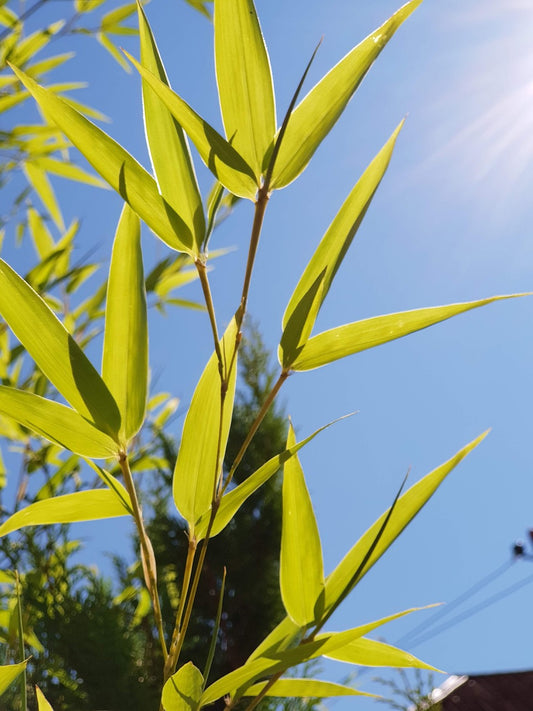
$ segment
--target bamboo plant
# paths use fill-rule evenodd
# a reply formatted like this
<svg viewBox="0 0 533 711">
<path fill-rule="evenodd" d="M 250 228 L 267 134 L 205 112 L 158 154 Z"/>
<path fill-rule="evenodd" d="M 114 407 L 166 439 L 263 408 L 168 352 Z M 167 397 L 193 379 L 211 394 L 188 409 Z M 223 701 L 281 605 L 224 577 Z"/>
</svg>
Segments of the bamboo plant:
<svg viewBox="0 0 533 711">
<path fill-rule="evenodd" d="M 315 322 L 328 292 L 388 166 L 404 121 L 398 125 L 349 193 L 299 279 L 283 315 L 279 350 L 279 373 L 229 470 L 222 467 L 233 409 L 241 335 L 263 219 L 273 193 L 293 182 L 305 169 L 385 45 L 422 0 L 410 0 L 334 66 L 300 101 L 300 94 L 310 62 L 281 124 L 277 120 L 269 57 L 252 0 L 214 0 L 215 65 L 223 129 L 217 130 L 171 89 L 155 39 L 142 6 L 138 4 L 140 59 L 126 55 L 141 75 L 145 128 L 153 175 L 146 170 L 127 151 L 72 106 L 13 65 L 18 80 L 36 100 L 44 116 L 88 159 L 101 179 L 118 192 L 125 203 L 114 239 L 108 285 L 101 370 L 97 370 L 44 300 L 6 262 L 0 262 L 0 315 L 66 404 L 7 386 L 0 386 L 0 413 L 83 458 L 102 480 L 102 487 L 41 500 L 15 513 L 0 525 L 0 537 L 27 526 L 128 516 L 133 518 L 140 544 L 139 553 L 163 659 L 160 711 L 196 711 L 224 698 L 226 707 L 253 710 L 265 696 L 315 697 L 352 696 L 363 693 L 351 687 L 326 681 L 285 675 L 295 666 L 323 656 L 353 664 L 432 668 L 407 652 L 366 637 L 387 622 L 413 611 L 409 610 L 341 632 L 327 631 L 330 617 L 437 489 L 445 477 L 487 434 L 483 433 L 406 491 L 400 490 L 385 513 L 360 537 L 332 573 L 324 573 L 320 537 L 298 454 L 321 430 L 298 442 L 289 423 L 286 448 L 235 487 L 233 477 L 260 424 L 288 378 L 404 336 L 510 295 L 378 316 L 315 333 Z M 145 527 L 136 482 L 130 467 L 138 433 L 145 419 L 148 382 L 148 325 L 141 244 L 141 219 L 170 250 L 183 254 L 198 273 L 209 319 L 214 349 L 196 386 L 183 427 L 171 489 L 175 507 L 187 523 L 188 546 L 173 634 L 165 637 L 153 549 Z M 199 670 L 182 653 L 210 541 L 227 526 L 244 502 L 282 466 L 283 470 L 283 518 L 280 560 L 280 590 L 287 615 L 240 667 L 218 679 L 210 679 L 210 667 L 217 650 L 217 628 L 224 603 L 222 589 L 213 640 L 205 640 L 205 667 Z M 240 300 L 224 333 L 220 332 L 208 274 L 208 245 L 223 200 L 226 194 L 252 202 L 254 210 Z M 197 181 L 189 141 L 217 181 L 205 204 Z M 24 670 L 25 660 L 0 669 L 0 692 Z M 52 709 L 41 692 L 37 691 L 39 711 Z M 121 476 L 114 476 L 109 470 L 118 463 Z"/>
</svg>

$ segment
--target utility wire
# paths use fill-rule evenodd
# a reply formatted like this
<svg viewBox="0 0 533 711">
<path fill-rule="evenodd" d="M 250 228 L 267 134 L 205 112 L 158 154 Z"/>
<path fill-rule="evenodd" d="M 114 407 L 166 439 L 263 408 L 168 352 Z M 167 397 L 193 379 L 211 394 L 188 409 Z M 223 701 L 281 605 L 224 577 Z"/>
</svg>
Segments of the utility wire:
<svg viewBox="0 0 533 711">
<path fill-rule="evenodd" d="M 427 634 L 420 636 L 409 644 L 411 648 L 417 646 L 439 634 L 499 601 L 507 597 L 520 589 L 533 582 L 533 575 L 529 575 L 516 583 L 502 590 L 483 601 L 475 605 L 460 613 L 441 625 L 428 631 Z"/>
<path fill-rule="evenodd" d="M 498 578 L 510 568 L 514 561 L 509 560 L 481 579 L 449 603 L 440 608 L 427 619 L 419 624 L 400 638 L 397 643 L 400 647 L 407 643 L 411 644 L 410 640 L 418 637 L 422 634 L 424 638 L 431 633 L 429 628 L 433 627 L 437 622 L 446 616 L 464 602 Z"/>
</svg>

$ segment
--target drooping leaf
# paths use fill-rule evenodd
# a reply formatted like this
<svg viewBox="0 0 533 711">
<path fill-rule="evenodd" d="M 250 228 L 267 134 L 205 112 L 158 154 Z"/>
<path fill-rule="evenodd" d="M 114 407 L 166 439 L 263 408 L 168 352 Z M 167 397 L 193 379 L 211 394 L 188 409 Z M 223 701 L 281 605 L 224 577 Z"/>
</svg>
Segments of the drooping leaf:
<svg viewBox="0 0 533 711">
<path fill-rule="evenodd" d="M 38 706 L 38 711 L 54 711 L 52 707 L 45 697 L 44 695 L 38 686 L 36 686 L 36 694 Z"/>
<path fill-rule="evenodd" d="M 345 595 L 347 585 L 351 583 L 351 587 L 358 583 L 366 573 L 383 554 L 422 508 L 445 478 L 462 460 L 471 451 L 484 439 L 488 432 L 485 432 L 460 450 L 454 456 L 431 472 L 409 489 L 399 500 L 385 530 L 373 552 L 357 579 L 353 582 L 353 575 L 358 570 L 383 523 L 387 515 L 387 511 L 369 528 L 352 548 L 326 580 L 325 593 L 325 605 L 327 610 L 336 605 L 338 600 Z"/>
<path fill-rule="evenodd" d="M 34 208 L 30 207 L 27 212 L 29 229 L 38 255 L 41 260 L 45 259 L 55 247 L 55 243 L 44 221 Z"/>
<path fill-rule="evenodd" d="M 92 458 L 110 458 L 117 454 L 118 446 L 109 436 L 97 428 L 71 408 L 31 393 L 6 386 L 0 386 L 0 413 L 13 419 L 33 432 L 75 453 Z"/>
<path fill-rule="evenodd" d="M 233 146 L 226 140 L 163 82 L 137 62 L 129 53 L 124 52 L 138 70 L 142 77 L 162 101 L 195 145 L 203 161 L 219 181 L 231 192 L 240 197 L 254 200 L 257 192 L 258 186 L 253 170 Z"/>
<path fill-rule="evenodd" d="M 280 566 L 280 586 L 282 598 L 286 611 L 294 622 L 302 628 L 314 623 L 318 623 L 323 609 L 324 575 L 321 542 L 312 504 L 298 457 L 296 454 L 285 462 L 284 467 L 282 498 L 282 524 Z M 296 444 L 294 431 L 291 423 L 287 441 L 287 450 Z"/>
<path fill-rule="evenodd" d="M 2 260 L 0 260 L 0 313 L 16 336 L 45 375 L 69 403 L 84 417 L 90 420 L 100 429 L 116 439 L 120 425 L 120 416 L 115 401 L 97 372 L 71 336 L 44 301 L 23 279 Z"/>
<path fill-rule="evenodd" d="M 252 0 L 216 0 L 214 14 L 215 60 L 219 98 L 226 136 L 253 169 L 257 182 L 261 178 L 264 158 L 276 132 L 275 100 L 269 59 L 254 5 Z"/>
<path fill-rule="evenodd" d="M 197 711 L 202 694 L 203 684 L 203 677 L 200 671 L 190 661 L 169 678 L 164 686 L 161 700 L 164 711 Z"/>
<path fill-rule="evenodd" d="M 292 365 L 292 369 L 297 371 L 312 370 L 339 359 L 402 337 L 458 315 L 467 311 L 501 300 L 522 296 L 525 294 L 514 294 L 512 295 L 496 296 L 475 301 L 426 308 L 378 316 L 348 324 L 323 332 L 309 339 Z"/>
<path fill-rule="evenodd" d="M 71 180 L 102 188 L 108 188 L 107 184 L 98 178 L 72 163 L 45 156 L 40 158 L 33 159 L 33 163 L 48 172 Z"/>
<path fill-rule="evenodd" d="M 300 442 L 289 447 L 281 453 L 273 457 L 237 486 L 222 497 L 212 528 L 210 536 L 213 537 L 222 531 L 235 515 L 244 502 L 279 470 L 287 460 L 293 456 L 319 433 L 336 422 L 337 420 L 320 428 Z M 198 540 L 202 539 L 206 534 L 211 512 L 211 507 L 201 517 L 196 526 L 195 531 Z"/>
<path fill-rule="evenodd" d="M 328 697 L 351 696 L 374 696 L 351 687 L 345 686 L 337 683 L 305 678 L 300 679 L 296 678 L 290 678 L 288 679 L 281 679 L 272 684 L 264 696 L 274 697 L 323 698 Z M 268 682 L 261 682 L 248 688 L 243 696 L 258 696 L 262 691 Z"/>
<path fill-rule="evenodd" d="M 121 196 L 158 236 L 172 248 L 190 254 L 193 258 L 197 256 L 192 235 L 184 221 L 161 196 L 153 179 L 127 151 L 65 101 L 55 96 L 53 92 L 41 87 L 17 68 L 12 67 L 18 77 L 34 97 L 48 119 L 53 121 L 87 159 L 110 186 L 116 190 Z"/>
<path fill-rule="evenodd" d="M 305 168 L 317 148 L 336 122 L 372 64 L 394 33 L 408 16 L 421 4 L 422 0 L 410 0 L 382 25 L 347 54 L 307 95 L 300 103 L 290 118 L 273 174 L 272 188 L 281 188 L 293 181 Z"/>
<path fill-rule="evenodd" d="M 98 41 L 109 53 L 115 60 L 127 73 L 131 73 L 131 68 L 121 52 L 111 39 L 107 33 L 100 31 L 95 35 Z"/>
<path fill-rule="evenodd" d="M 18 511 L 5 521 L 0 527 L 0 537 L 28 526 L 70 523 L 118 517 L 130 515 L 130 511 L 119 501 L 114 492 L 108 489 L 97 489 L 77 492 L 47 499 L 36 502 L 25 508 Z"/>
<path fill-rule="evenodd" d="M 5 665 L 0 666 L 0 695 L 2 695 L 25 669 L 28 661 L 24 661 L 17 664 Z"/>
<path fill-rule="evenodd" d="M 24 171 L 29 182 L 37 193 L 43 204 L 52 217 L 59 230 L 63 231 L 65 227 L 62 215 L 55 194 L 46 174 L 46 172 L 33 162 L 29 161 L 24 164 Z"/>
<path fill-rule="evenodd" d="M 238 329 L 236 319 L 233 318 L 220 342 L 221 349 L 224 360 L 224 370 L 226 377 L 231 367 L 223 408 L 221 408 L 221 382 L 217 354 L 213 353 L 197 385 L 184 423 L 183 432 L 173 477 L 173 495 L 177 509 L 189 525 L 190 535 L 196 535 L 196 525 L 200 518 L 211 506 L 218 478 L 221 474 L 221 469 L 231 422 L 236 381 L 237 359 L 231 364 Z"/>
<path fill-rule="evenodd" d="M 332 282 L 347 252 L 389 164 L 397 137 L 402 126 L 402 122 L 367 168 L 349 195 L 325 234 L 302 275 L 286 309 L 282 322 L 283 332 L 280 345 L 282 354 L 281 359 L 283 367 L 288 368 L 297 357 L 310 335 L 320 308 L 328 292 Z"/>
<path fill-rule="evenodd" d="M 137 433 L 143 423 L 146 405 L 148 378 L 148 332 L 146 299 L 141 246 L 141 234 L 139 218 L 126 203 L 123 209 L 117 229 L 113 247 L 108 283 L 102 367 L 102 376 L 117 404 L 121 417 L 119 437 L 124 446 Z"/>
<path fill-rule="evenodd" d="M 143 79 L 142 84 L 144 118 L 147 141 L 153 168 L 162 195 L 174 208 L 187 225 L 194 237 L 194 241 L 198 251 L 202 250 L 206 227 L 202 201 L 187 141 L 182 129 L 170 113 L 168 109 L 147 82 Z M 169 86 L 168 79 L 152 32 L 140 3 L 138 5 L 141 65 Z"/>
<path fill-rule="evenodd" d="M 440 671 L 434 667 L 422 661 L 411 654 L 396 647 L 363 637 L 349 643 L 344 647 L 339 648 L 324 656 L 342 662 L 365 666 L 408 668 L 415 668 L 433 671 Z"/>
</svg>

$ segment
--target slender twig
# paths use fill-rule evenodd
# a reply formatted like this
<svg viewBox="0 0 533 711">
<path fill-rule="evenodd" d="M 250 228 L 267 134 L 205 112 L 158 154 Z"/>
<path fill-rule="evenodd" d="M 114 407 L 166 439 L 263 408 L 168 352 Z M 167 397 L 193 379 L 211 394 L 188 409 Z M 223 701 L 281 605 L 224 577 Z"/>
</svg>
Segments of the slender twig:
<svg viewBox="0 0 533 711">
<path fill-rule="evenodd" d="M 221 380 L 224 381 L 227 376 L 224 373 L 224 359 L 220 344 L 213 301 L 212 297 L 205 263 L 201 259 L 196 259 L 195 262 L 202 288 L 211 326 L 214 342 L 215 351 L 219 362 L 219 370 L 221 374 Z"/>
<path fill-rule="evenodd" d="M 144 525 L 142 513 L 126 453 L 122 452 L 119 457 L 119 464 L 123 474 L 124 480 L 131 502 L 133 514 L 140 542 L 142 555 L 144 562 L 145 581 L 151 600 L 156 624 L 164 660 L 166 662 L 168 655 L 164 634 L 162 614 L 157 587 L 157 580 L 152 546 Z"/>
<path fill-rule="evenodd" d="M 266 695 L 271 688 L 280 678 L 286 670 L 282 670 L 273 675 L 267 682 L 259 694 L 255 695 L 249 705 L 245 707 L 244 711 L 252 711 L 262 700 Z"/>
<path fill-rule="evenodd" d="M 22 612 L 22 600 L 21 585 L 18 570 L 15 570 L 15 578 L 17 602 L 17 622 L 18 626 L 19 648 L 20 662 L 25 662 L 24 632 Z M 21 693 L 22 711 L 27 711 L 27 675 L 26 668 L 24 667 L 21 678 L 20 686 L 21 688 Z"/>
<path fill-rule="evenodd" d="M 244 280 L 243 285 L 240 308 L 238 312 L 239 316 L 239 321 L 238 326 L 240 330 L 246 310 L 248 296 L 255 257 L 258 245 L 265 212 L 269 198 L 268 187 L 266 190 L 264 186 L 258 190 L 255 206 L 254 218 L 252 226 L 248 256 Z"/>
<path fill-rule="evenodd" d="M 13 25 L 8 27 L 0 33 L 0 41 L 2 41 L 12 33 L 20 23 L 24 21 L 32 15 L 37 11 L 45 4 L 50 0 L 36 0 L 38 1 L 28 8 L 25 12 L 21 14 L 13 24 Z"/>
<path fill-rule="evenodd" d="M 196 554 L 197 544 L 196 539 L 192 538 L 189 542 L 188 550 L 178 609 L 176 615 L 176 620 L 171 642 L 169 648 L 169 654 L 165 663 L 164 678 L 164 682 L 173 674 L 175 666 L 173 662 L 174 651 L 177 646 L 182 623 L 184 608 L 188 596 L 193 567 L 194 559 Z"/>
</svg>

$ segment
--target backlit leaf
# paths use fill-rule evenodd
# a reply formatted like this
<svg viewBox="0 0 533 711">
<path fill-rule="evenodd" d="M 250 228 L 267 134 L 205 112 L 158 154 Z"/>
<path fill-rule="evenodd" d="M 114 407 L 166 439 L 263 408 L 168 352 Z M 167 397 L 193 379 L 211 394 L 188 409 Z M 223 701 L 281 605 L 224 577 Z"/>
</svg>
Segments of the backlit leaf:
<svg viewBox="0 0 533 711">
<path fill-rule="evenodd" d="M 116 404 L 103 381 L 72 337 L 39 295 L 13 270 L 4 261 L 0 259 L 0 313 L 16 336 L 45 375 L 69 403 L 84 417 L 90 420 L 100 429 L 115 439 L 120 426 L 120 417 Z"/>
<path fill-rule="evenodd" d="M 25 669 L 28 661 L 25 661 L 17 664 L 7 665 L 0 666 L 0 695 L 2 695 Z"/>
<path fill-rule="evenodd" d="M 236 381 L 237 357 L 233 363 L 224 402 L 223 412 L 221 412 L 221 382 L 217 355 L 213 353 L 196 387 L 185 421 L 173 479 L 173 493 L 176 506 L 179 512 L 188 523 L 191 536 L 196 534 L 196 525 L 200 518 L 211 506 L 217 481 L 221 474 L 221 469 L 231 422 Z M 220 342 L 222 352 L 224 359 L 224 371 L 227 375 L 235 345 L 238 328 L 234 317 Z"/>
<path fill-rule="evenodd" d="M 63 219 L 55 194 L 47 176 L 46 172 L 33 162 L 26 162 L 24 165 L 24 171 L 29 182 L 37 193 L 43 204 L 52 217 L 59 230 L 63 231 L 65 226 Z"/>
<path fill-rule="evenodd" d="M 88 160 L 109 185 L 115 189 L 121 196 L 158 236 L 172 248 L 196 256 L 192 234 L 184 222 L 173 209 L 161 196 L 153 179 L 128 152 L 71 106 L 48 90 L 41 87 L 21 71 L 13 67 L 16 74 L 37 101 L 47 118 L 55 123 Z"/>
<path fill-rule="evenodd" d="M 425 669 L 433 671 L 438 671 L 436 668 L 420 660 L 409 653 L 396 647 L 377 641 L 362 637 L 362 638 L 355 640 L 345 646 L 335 650 L 326 656 L 331 659 L 347 663 L 355 664 L 361 666 L 391 667 L 402 668 L 412 668 Z"/>
<path fill-rule="evenodd" d="M 98 429 L 75 411 L 68 407 L 50 400 L 41 397 L 32 393 L 5 386 L 0 386 L 0 413 L 13 419 L 33 432 L 73 452 L 92 458 L 108 458 L 116 455 L 118 448 L 116 443 L 106 434 Z"/>
<path fill-rule="evenodd" d="M 38 706 L 38 711 L 53 711 L 53 709 L 38 686 L 36 686 L 36 694 Z"/>
<path fill-rule="evenodd" d="M 319 621 L 323 608 L 324 576 L 321 543 L 313 508 L 300 463 L 297 454 L 286 461 L 284 467 L 282 497 L 282 524 L 280 566 L 280 586 L 283 603 L 289 615 L 297 625 L 303 627 Z M 287 441 L 287 450 L 296 444 L 294 431 L 291 423 Z"/>
<path fill-rule="evenodd" d="M 244 502 L 279 470 L 287 460 L 293 456 L 317 435 L 333 423 L 329 423 L 302 441 L 289 447 L 281 453 L 273 457 L 237 486 L 231 490 L 222 497 L 210 535 L 212 538 L 222 531 L 235 515 Z M 206 534 L 211 512 L 211 508 L 201 516 L 196 527 L 196 535 L 198 539 L 203 538 Z"/>
<path fill-rule="evenodd" d="M 139 218 L 126 203 L 123 209 L 114 240 L 108 283 L 102 368 L 102 376 L 117 404 L 121 415 L 120 440 L 124 446 L 138 431 L 143 423 L 146 406 L 148 374 L 148 334 L 146 301 L 141 244 L 141 234 Z"/>
<path fill-rule="evenodd" d="M 496 296 L 480 300 L 414 310 L 379 316 L 344 325 L 324 332 L 309 339 L 291 366 L 295 371 L 301 371 L 314 369 L 336 360 L 405 336 L 470 310 L 501 300 L 523 296 L 524 294 Z"/>
<path fill-rule="evenodd" d="M 320 308 L 328 292 L 332 282 L 346 254 L 388 166 L 397 137 L 402 126 L 403 121 L 396 129 L 390 138 L 365 171 L 351 192 L 325 234 L 302 275 L 286 309 L 282 322 L 283 332 L 280 346 L 282 354 L 280 359 L 284 368 L 288 368 L 297 357 L 310 335 Z"/>
<path fill-rule="evenodd" d="M 203 678 L 201 672 L 190 661 L 169 678 L 164 686 L 161 700 L 164 711 L 197 711 L 202 694 L 203 684 Z"/>
<path fill-rule="evenodd" d="M 263 171 L 263 161 L 276 131 L 276 121 L 274 95 L 269 59 L 254 5 L 252 0 L 217 0 L 215 4 L 214 21 L 216 73 L 221 110 L 227 138 L 253 169 L 258 183 Z"/>
<path fill-rule="evenodd" d="M 372 696 L 372 695 L 347 686 L 331 682 L 305 678 L 301 679 L 295 678 L 281 679 L 270 686 L 265 696 L 272 697 L 282 697 L 319 698 L 345 696 Z M 249 687 L 243 696 L 256 696 L 260 694 L 268 682 L 262 682 Z"/>
<path fill-rule="evenodd" d="M 380 530 L 388 512 L 384 513 L 363 535 L 334 570 L 326 579 L 325 594 L 326 611 L 335 606 L 338 600 L 345 596 L 348 584 L 352 589 L 384 553 L 412 520 L 433 494 L 445 478 L 462 460 L 469 453 L 486 437 L 487 431 L 463 448 L 447 461 L 428 474 L 402 495 L 396 503 L 393 513 L 377 545 L 355 581 L 353 577 L 360 567 L 379 530 Z"/>
<path fill-rule="evenodd" d="M 281 188 L 293 181 L 305 168 L 315 151 L 336 122 L 372 64 L 394 33 L 408 16 L 421 4 L 422 0 L 411 0 L 402 7 L 379 28 L 372 33 L 344 57 L 307 95 L 300 103 L 290 118 L 287 129 L 275 166 L 272 182 L 272 188 Z"/>
<path fill-rule="evenodd" d="M 28 526 L 60 524 L 111 518 L 130 515 L 129 510 L 119 501 L 114 492 L 108 489 L 97 489 L 77 492 L 36 502 L 25 508 L 18 511 L 5 521 L 0 527 L 0 537 Z"/>
<path fill-rule="evenodd" d="M 167 108 L 144 78 L 142 84 L 144 119 L 148 146 L 153 167 L 161 194 L 183 219 L 193 235 L 197 250 L 201 251 L 206 229 L 203 207 L 187 140 L 180 125 L 176 121 Z M 141 56 L 141 64 L 168 86 L 169 82 L 154 37 L 140 3 L 138 7 Z"/>
<path fill-rule="evenodd" d="M 49 173 L 53 174 L 76 181 L 102 188 L 107 188 L 107 184 L 98 178 L 92 175 L 76 165 L 69 162 L 63 161 L 48 157 L 42 157 L 32 161 L 41 168 Z"/>
<path fill-rule="evenodd" d="M 143 78 L 159 97 L 195 145 L 203 161 L 219 181 L 231 192 L 237 196 L 254 200 L 257 192 L 258 186 L 253 170 L 239 153 L 213 128 L 163 82 L 139 64 L 129 53 L 124 52 L 137 69 Z"/>
</svg>

